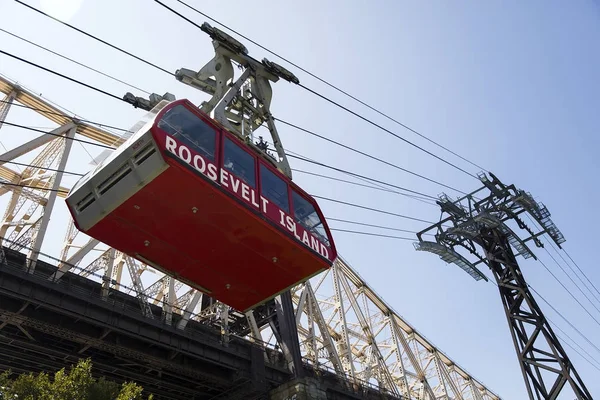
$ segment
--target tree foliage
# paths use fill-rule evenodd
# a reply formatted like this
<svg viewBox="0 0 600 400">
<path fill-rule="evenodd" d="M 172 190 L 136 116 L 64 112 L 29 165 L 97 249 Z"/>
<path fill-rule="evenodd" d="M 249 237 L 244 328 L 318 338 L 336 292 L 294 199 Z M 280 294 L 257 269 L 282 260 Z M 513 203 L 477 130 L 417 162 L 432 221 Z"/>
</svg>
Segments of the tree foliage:
<svg viewBox="0 0 600 400">
<path fill-rule="evenodd" d="M 64 368 L 54 374 L 53 380 L 46 372 L 24 374 L 12 379 L 10 371 L 0 374 L 0 400 L 18 399 L 25 400 L 143 400 L 143 388 L 132 382 L 126 382 L 121 385 L 103 378 L 95 379 L 92 375 L 92 364 L 89 359 L 80 361 L 67 372 Z M 152 400 L 152 394 L 147 399 Z"/>
</svg>

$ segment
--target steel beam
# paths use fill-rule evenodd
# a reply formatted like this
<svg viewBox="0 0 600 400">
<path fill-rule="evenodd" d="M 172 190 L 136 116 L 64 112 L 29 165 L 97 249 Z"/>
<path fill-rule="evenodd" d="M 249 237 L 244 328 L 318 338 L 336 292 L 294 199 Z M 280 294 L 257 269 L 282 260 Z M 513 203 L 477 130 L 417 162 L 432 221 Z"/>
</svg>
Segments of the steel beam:
<svg viewBox="0 0 600 400">
<path fill-rule="evenodd" d="M 35 269 L 35 265 L 38 258 L 54 206 L 57 196 L 57 192 L 59 189 L 70 152 L 72 147 L 73 139 L 76 133 L 76 129 L 71 123 L 69 126 L 68 131 L 64 138 L 64 149 L 52 184 L 51 189 L 37 233 L 33 242 L 33 249 L 30 251 L 28 269 L 29 273 L 33 273 Z M 66 125 L 63 129 L 67 129 Z"/>
</svg>

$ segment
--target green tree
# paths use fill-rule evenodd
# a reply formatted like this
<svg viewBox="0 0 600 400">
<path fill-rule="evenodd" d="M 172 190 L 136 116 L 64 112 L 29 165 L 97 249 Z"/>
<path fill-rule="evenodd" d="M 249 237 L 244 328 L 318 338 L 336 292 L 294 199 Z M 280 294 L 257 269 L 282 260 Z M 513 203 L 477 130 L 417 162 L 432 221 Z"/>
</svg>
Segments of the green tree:
<svg viewBox="0 0 600 400">
<path fill-rule="evenodd" d="M 10 378 L 10 370 L 0 375 L 0 400 L 9 400 L 13 399 L 28 400 L 143 400 L 143 388 L 132 382 L 127 382 L 121 385 L 103 378 L 95 379 L 92 375 L 92 364 L 89 360 L 81 360 L 67 372 L 64 368 L 54 374 L 53 380 L 48 374 L 43 372 L 36 375 L 32 373 L 20 375 L 14 379 Z M 151 400 L 152 394 L 146 399 Z"/>
</svg>

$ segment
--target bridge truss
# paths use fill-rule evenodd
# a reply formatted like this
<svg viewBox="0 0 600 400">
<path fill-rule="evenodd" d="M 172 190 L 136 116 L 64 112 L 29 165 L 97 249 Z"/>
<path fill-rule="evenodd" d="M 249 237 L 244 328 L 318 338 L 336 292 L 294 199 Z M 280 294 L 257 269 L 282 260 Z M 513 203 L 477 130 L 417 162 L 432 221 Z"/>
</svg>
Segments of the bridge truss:
<svg viewBox="0 0 600 400">
<path fill-rule="evenodd" d="M 61 200 L 68 192 L 62 172 L 72 151 L 72 138 L 76 137 L 115 147 L 127 138 L 68 114 L 56 105 L 7 79 L 0 77 L 0 91 L 4 96 L 0 103 L 0 132 L 10 124 L 6 119 L 11 108 L 22 107 L 41 115 L 58 127 L 48 131 L 40 130 L 39 136 L 9 149 L 0 156 L 0 195 L 10 196 L 0 227 L 1 245 L 27 254 L 29 273 L 35 272 L 37 260 L 45 257 L 41 250 L 49 235 L 65 235 L 64 245 L 57 257 L 58 270 L 46 279 L 58 285 L 67 272 L 102 283 L 102 296 L 108 296 L 115 290 L 137 297 L 140 308 L 147 318 L 158 319 L 150 309 L 159 305 L 162 309 L 161 323 L 184 331 L 191 320 L 214 326 L 224 343 L 241 337 L 265 347 L 280 349 L 280 343 L 276 304 L 272 301 L 244 315 L 177 281 L 78 232 L 71 221 L 64 220 L 65 232 L 49 231 L 48 226 L 54 209 L 65 208 Z M 500 398 L 454 362 L 405 321 L 374 292 L 346 261 L 340 258 L 330 270 L 291 290 L 302 357 L 314 366 L 331 371 L 351 382 L 374 385 L 384 391 L 405 399 L 426 400 L 442 399 L 495 400 Z M 22 158 L 34 159 L 20 172 L 6 165 Z M 102 346 L 99 340 L 89 346 Z M 0 325 L 1 331 L 9 322 Z"/>
</svg>

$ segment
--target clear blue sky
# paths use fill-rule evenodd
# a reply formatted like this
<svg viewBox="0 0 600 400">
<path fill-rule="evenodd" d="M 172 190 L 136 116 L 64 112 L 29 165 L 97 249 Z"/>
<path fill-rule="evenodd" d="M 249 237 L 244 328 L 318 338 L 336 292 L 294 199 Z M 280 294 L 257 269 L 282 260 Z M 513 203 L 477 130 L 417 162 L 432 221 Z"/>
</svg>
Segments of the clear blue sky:
<svg viewBox="0 0 600 400">
<path fill-rule="evenodd" d="M 600 278 L 595 257 L 595 228 L 599 222 L 596 205 L 600 192 L 596 184 L 600 163 L 597 157 L 598 137 L 600 8 L 595 1 L 487 1 L 483 2 L 335 1 L 306 0 L 302 2 L 244 1 L 213 2 L 188 0 L 203 11 L 253 38 L 498 175 L 501 179 L 526 190 L 547 205 L 567 239 L 565 247 L 599 289 Z M 491 284 L 474 281 L 456 267 L 446 265 L 434 255 L 415 252 L 411 242 L 336 233 L 337 249 L 386 301 L 451 358 L 505 399 L 526 399 L 526 393 L 497 291 Z M 26 0 L 29 4 L 62 14 L 69 22 L 173 71 L 181 67 L 198 69 L 214 55 L 208 37 L 152 1 Z M 466 191 L 478 188 L 478 181 L 463 174 L 286 82 L 275 85 L 272 114 Z M 198 104 L 207 97 L 170 77 L 38 15 L 10 0 L 0 2 L 1 28 L 16 33 L 147 90 L 191 98 Z M 126 105 L 0 55 L 0 71 L 88 119 L 130 128 L 143 113 Z M 280 126 L 284 147 L 309 157 L 433 195 L 445 189 Z M 295 180 L 310 192 L 430 220 L 440 217 L 438 209 L 410 199 L 297 174 Z M 530 283 L 600 348 L 600 328 L 538 263 L 528 259 L 520 264 Z M 50 55 L 0 32 L 0 48 L 120 95 L 132 89 Z M 474 172 L 478 170 L 290 67 L 303 83 L 334 98 L 400 134 Z M 417 230 L 425 225 L 321 201 L 324 212 L 329 216 Z M 593 395 L 600 396 L 599 372 L 568 347 L 567 351 Z M 44 250 L 57 255 L 63 238 L 66 207 L 61 203 L 51 226 L 56 234 L 45 243 Z M 535 252 L 600 321 L 600 314 L 581 295 L 542 249 Z M 547 315 L 597 359 L 600 355 L 540 301 Z M 6 120 L 49 127 L 46 121 L 21 110 L 14 110 Z M 86 170 L 91 157 L 77 144 L 68 169 Z M 31 135 L 4 126 L 0 140 L 8 148 Z M 247 42 L 252 56 L 280 61 Z M 292 160 L 294 167 L 328 174 L 332 173 Z M 73 14 L 56 9 L 60 6 L 80 6 Z M 178 6 L 200 24 L 204 19 Z M 87 147 L 91 155 L 99 154 L 98 148 Z M 332 226 L 355 229 L 336 222 Z"/>
</svg>

